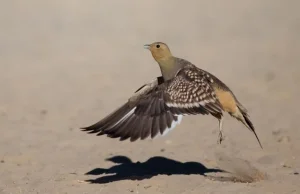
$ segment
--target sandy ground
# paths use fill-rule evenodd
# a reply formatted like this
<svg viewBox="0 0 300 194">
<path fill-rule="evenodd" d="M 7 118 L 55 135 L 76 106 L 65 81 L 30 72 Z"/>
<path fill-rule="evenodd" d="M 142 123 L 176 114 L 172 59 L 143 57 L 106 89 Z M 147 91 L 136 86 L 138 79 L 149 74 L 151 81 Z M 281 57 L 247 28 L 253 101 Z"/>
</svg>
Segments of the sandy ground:
<svg viewBox="0 0 300 194">
<path fill-rule="evenodd" d="M 55 0 L 51 1 L 29 0 L 0 1 L 0 131 L 0 193 L 10 194 L 47 193 L 51 194 L 130 193 L 150 194 L 167 193 L 173 194 L 224 193 L 249 193 L 279 194 L 300 193 L 300 132 L 299 127 L 300 35 L 300 1 L 263 0 L 191 1 L 170 0 L 166 1 L 157 0 L 147 1 Z M 79 128 L 96 122 L 121 104 L 141 85 L 159 75 L 159 68 L 143 45 L 154 41 L 163 41 L 169 44 L 175 56 L 185 58 L 216 75 L 230 86 L 242 103 L 248 108 L 264 148 L 260 149 L 253 135 L 242 125 L 227 115 L 224 125 L 226 139 L 222 145 L 217 145 L 218 121 L 208 116 L 185 117 L 181 125 L 166 136 L 155 140 L 140 141 L 132 143 L 82 133 Z M 245 160 L 267 175 L 265 179 L 252 183 L 225 181 L 218 169 L 238 169 L 241 162 L 238 158 Z M 245 162 L 242 170 L 250 171 Z M 220 163 L 219 158 L 227 160 Z"/>
</svg>

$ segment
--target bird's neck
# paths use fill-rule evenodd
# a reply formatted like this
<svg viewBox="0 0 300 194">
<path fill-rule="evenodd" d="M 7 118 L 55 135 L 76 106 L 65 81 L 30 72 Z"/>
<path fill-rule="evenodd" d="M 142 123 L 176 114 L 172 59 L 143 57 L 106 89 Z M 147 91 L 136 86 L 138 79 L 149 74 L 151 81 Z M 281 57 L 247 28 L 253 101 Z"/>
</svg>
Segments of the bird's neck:
<svg viewBox="0 0 300 194">
<path fill-rule="evenodd" d="M 157 61 L 160 67 L 162 75 L 164 79 L 164 81 L 167 81 L 175 77 L 177 73 L 183 66 L 181 63 L 178 63 L 175 57 L 167 57 L 169 58 L 162 59 L 158 61 Z"/>
</svg>

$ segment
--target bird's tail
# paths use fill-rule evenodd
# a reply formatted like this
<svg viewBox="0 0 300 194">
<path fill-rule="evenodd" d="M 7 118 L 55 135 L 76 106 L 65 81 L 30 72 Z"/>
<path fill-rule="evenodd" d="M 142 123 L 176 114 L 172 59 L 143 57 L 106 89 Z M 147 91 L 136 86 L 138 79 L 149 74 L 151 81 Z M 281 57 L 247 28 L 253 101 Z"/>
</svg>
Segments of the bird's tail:
<svg viewBox="0 0 300 194">
<path fill-rule="evenodd" d="M 243 123 L 249 130 L 253 132 L 256 137 L 257 140 L 261 148 L 263 149 L 262 145 L 255 131 L 254 125 L 253 124 L 250 119 L 248 114 L 247 113 L 246 107 L 245 109 L 240 103 L 238 103 L 238 107 L 240 114 L 236 115 L 235 117 Z M 239 117 L 236 117 L 237 116 Z"/>
</svg>

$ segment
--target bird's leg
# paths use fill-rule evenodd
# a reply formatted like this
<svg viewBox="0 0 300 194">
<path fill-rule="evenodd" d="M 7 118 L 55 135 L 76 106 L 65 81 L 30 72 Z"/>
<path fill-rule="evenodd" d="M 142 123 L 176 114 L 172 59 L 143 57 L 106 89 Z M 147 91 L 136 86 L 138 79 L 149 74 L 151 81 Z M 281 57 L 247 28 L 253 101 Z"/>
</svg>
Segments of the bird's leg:
<svg viewBox="0 0 300 194">
<path fill-rule="evenodd" d="M 222 116 L 219 120 L 219 133 L 218 144 L 221 144 L 223 140 L 222 127 L 223 123 L 223 119 Z"/>
</svg>

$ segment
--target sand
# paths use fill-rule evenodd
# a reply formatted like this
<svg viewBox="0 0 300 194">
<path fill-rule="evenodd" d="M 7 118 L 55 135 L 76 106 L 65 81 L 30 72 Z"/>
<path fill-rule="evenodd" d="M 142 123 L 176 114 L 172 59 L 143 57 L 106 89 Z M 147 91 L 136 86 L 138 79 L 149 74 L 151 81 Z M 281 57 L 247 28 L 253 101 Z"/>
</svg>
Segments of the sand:
<svg viewBox="0 0 300 194">
<path fill-rule="evenodd" d="M 0 131 L 0 193 L 9 194 L 53 194 L 128 193 L 151 194 L 246 193 L 281 194 L 300 193 L 300 143 L 299 116 L 300 46 L 299 1 L 264 0 L 190 1 L 168 0 L 136 1 L 87 1 L 67 0 L 61 1 L 15 0 L 0 2 Z M 253 134 L 240 123 L 229 116 L 225 116 L 224 127 L 225 139 L 221 146 L 217 144 L 218 121 L 210 116 L 197 116 L 185 117 L 180 125 L 166 136 L 155 140 L 138 141 L 134 143 L 86 134 L 78 129 L 98 121 L 123 103 L 139 87 L 159 75 L 159 68 L 143 45 L 154 41 L 162 41 L 168 43 L 174 55 L 188 60 L 219 77 L 233 90 L 238 98 L 248 110 L 264 148 L 260 149 Z"/>
</svg>

